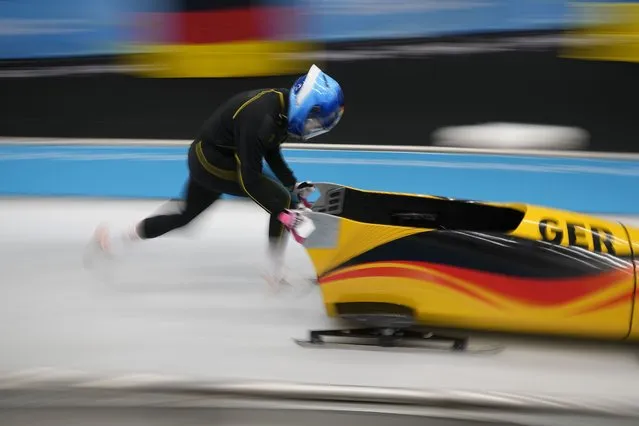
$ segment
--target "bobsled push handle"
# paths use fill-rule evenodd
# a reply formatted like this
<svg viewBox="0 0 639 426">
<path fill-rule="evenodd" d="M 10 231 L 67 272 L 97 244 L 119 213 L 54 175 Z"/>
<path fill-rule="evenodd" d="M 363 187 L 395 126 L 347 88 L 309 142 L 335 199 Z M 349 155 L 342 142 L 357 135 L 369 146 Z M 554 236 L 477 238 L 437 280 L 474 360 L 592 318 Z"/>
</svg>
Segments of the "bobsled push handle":
<svg viewBox="0 0 639 426">
<path fill-rule="evenodd" d="M 334 215 L 340 215 L 343 211 L 346 187 L 344 186 L 332 183 L 320 182 L 322 183 L 313 183 L 320 194 L 319 198 L 313 203 L 312 212 L 323 213 Z"/>
</svg>

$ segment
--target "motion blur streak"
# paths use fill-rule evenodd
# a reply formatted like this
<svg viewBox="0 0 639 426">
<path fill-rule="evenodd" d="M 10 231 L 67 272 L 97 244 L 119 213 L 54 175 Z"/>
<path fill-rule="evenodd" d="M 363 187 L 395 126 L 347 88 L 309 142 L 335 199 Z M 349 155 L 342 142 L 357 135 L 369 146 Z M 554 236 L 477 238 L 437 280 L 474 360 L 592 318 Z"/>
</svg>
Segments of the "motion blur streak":
<svg viewBox="0 0 639 426">
<path fill-rule="evenodd" d="M 291 339 L 304 337 L 309 329 L 336 326 L 325 316 L 317 286 L 306 286 L 306 278 L 314 278 L 310 262 L 300 245 L 290 244 L 286 257 L 297 289 L 272 296 L 259 274 L 265 262 L 267 216 L 251 203 L 224 201 L 185 232 L 140 245 L 117 261 L 96 261 L 90 269 L 83 266 L 84 249 L 95 225 L 105 219 L 119 229 L 160 208 L 156 201 L 98 201 L 54 199 L 32 200 L 4 200 L 0 205 L 0 256 L 3 272 L 0 287 L 0 340 L 2 347 L 0 374 L 44 367 L 67 371 L 79 370 L 98 375 L 121 374 L 154 374 L 192 377 L 198 380 L 248 379 L 327 384 L 538 393 L 542 394 L 604 396 L 610 400 L 636 394 L 639 373 L 634 352 L 605 344 L 549 343 L 512 339 L 505 351 L 495 356 L 326 350 L 299 348 Z M 370 374 L 393 366 L 390 374 Z"/>
</svg>

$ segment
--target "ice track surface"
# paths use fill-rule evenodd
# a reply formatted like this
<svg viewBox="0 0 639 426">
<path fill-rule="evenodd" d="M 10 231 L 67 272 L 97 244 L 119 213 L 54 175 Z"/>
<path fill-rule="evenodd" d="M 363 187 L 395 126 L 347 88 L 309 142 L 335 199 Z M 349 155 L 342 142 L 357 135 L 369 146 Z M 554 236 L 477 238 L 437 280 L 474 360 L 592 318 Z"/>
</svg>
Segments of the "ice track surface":
<svg viewBox="0 0 639 426">
<path fill-rule="evenodd" d="M 265 260 L 267 216 L 251 203 L 224 201 L 209 211 L 185 232 L 139 245 L 131 255 L 110 264 L 100 262 L 92 269 L 84 269 L 83 256 L 88 239 L 97 224 L 105 220 L 119 227 L 129 225 L 162 206 L 162 201 L 112 201 L 9 199 L 0 202 L 0 373 L 46 368 L 104 374 L 148 373 L 202 379 L 249 379 L 331 384 L 527 392 L 628 398 L 639 391 L 639 357 L 636 350 L 588 344 L 584 345 L 514 341 L 500 355 L 473 355 L 438 353 L 399 353 L 298 348 L 291 339 L 305 336 L 309 328 L 331 327 L 331 322 L 325 318 L 317 287 L 308 293 L 271 296 L 259 275 Z M 290 241 L 286 260 L 299 280 L 312 276 L 312 267 L 302 248 Z"/>
</svg>

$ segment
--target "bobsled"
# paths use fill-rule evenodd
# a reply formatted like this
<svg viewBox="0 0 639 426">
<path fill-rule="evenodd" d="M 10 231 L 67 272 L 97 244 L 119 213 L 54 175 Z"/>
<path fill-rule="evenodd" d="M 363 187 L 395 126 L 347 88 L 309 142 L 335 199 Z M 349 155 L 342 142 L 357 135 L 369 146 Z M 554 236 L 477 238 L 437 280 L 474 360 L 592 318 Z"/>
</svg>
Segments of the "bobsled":
<svg viewBox="0 0 639 426">
<path fill-rule="evenodd" d="M 418 326 L 533 334 L 545 334 L 613 340 L 638 340 L 639 336 L 635 258 L 639 252 L 639 230 L 627 224 L 590 215 L 523 203 L 505 203 L 455 199 L 442 196 L 369 191 L 331 183 L 317 183 L 319 198 L 314 202 L 308 216 L 316 229 L 302 244 L 314 267 L 326 315 L 372 325 L 364 334 L 381 337 L 385 328 L 396 331 Z M 332 335 L 326 330 L 312 333 L 313 343 L 320 342 L 321 335 Z M 341 334 L 353 334 L 353 329 Z M 458 349 L 464 344 L 456 341 Z"/>
</svg>

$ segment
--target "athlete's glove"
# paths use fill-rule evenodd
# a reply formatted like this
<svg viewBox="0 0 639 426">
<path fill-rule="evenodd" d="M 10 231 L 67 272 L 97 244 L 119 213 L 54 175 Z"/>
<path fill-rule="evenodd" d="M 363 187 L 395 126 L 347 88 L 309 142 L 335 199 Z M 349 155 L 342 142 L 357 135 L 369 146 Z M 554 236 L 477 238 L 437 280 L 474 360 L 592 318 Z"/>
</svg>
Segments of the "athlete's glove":
<svg viewBox="0 0 639 426">
<path fill-rule="evenodd" d="M 312 205 L 308 200 L 308 198 L 316 189 L 313 183 L 309 181 L 303 181 L 295 184 L 292 191 L 295 196 L 297 196 L 301 204 L 306 208 L 311 209 Z"/>
<path fill-rule="evenodd" d="M 285 210 L 278 215 L 278 219 L 291 233 L 297 242 L 301 244 L 315 229 L 313 222 L 305 216 L 303 211 L 299 210 Z"/>
</svg>

